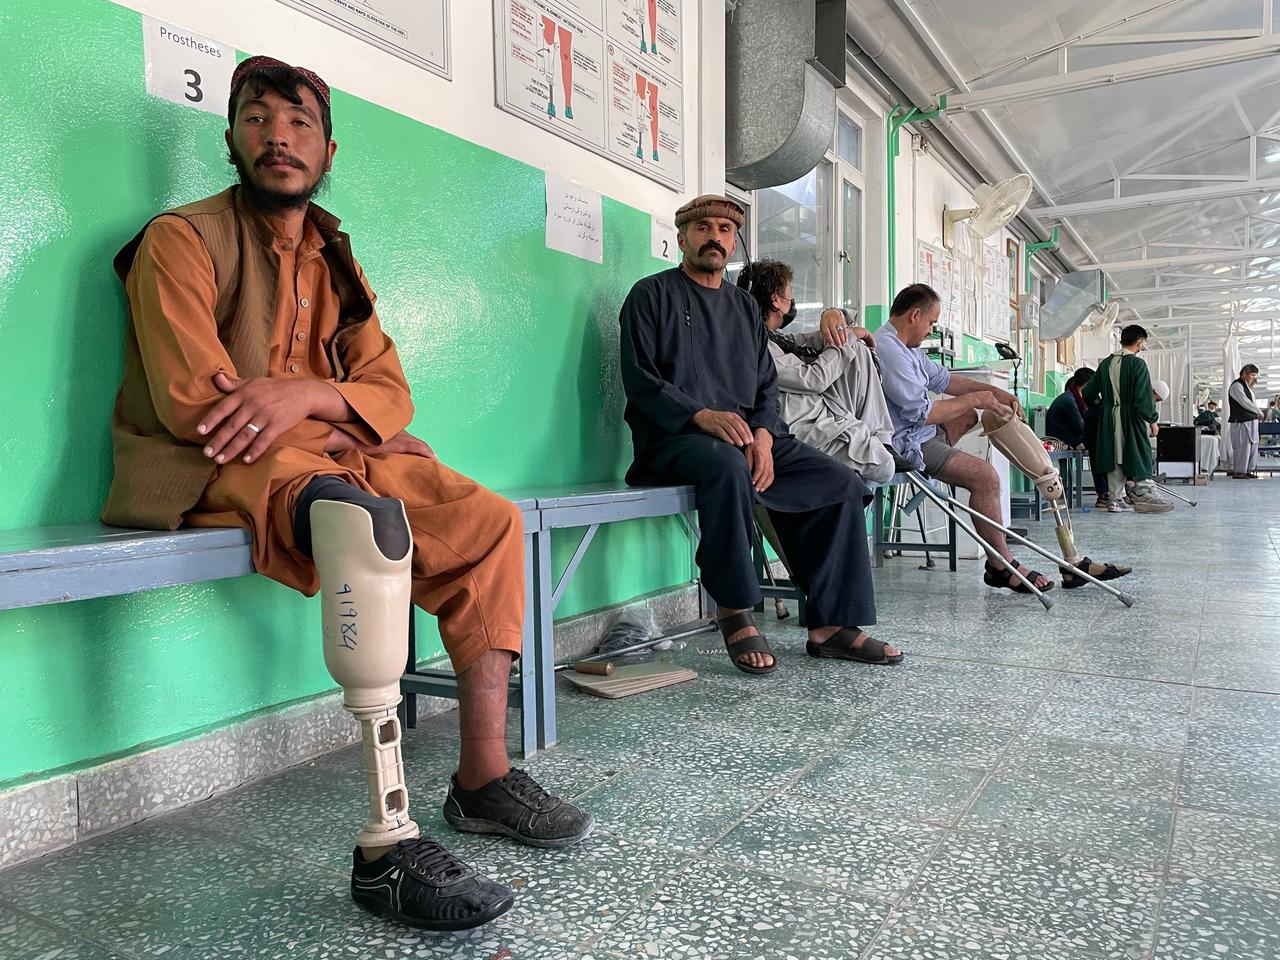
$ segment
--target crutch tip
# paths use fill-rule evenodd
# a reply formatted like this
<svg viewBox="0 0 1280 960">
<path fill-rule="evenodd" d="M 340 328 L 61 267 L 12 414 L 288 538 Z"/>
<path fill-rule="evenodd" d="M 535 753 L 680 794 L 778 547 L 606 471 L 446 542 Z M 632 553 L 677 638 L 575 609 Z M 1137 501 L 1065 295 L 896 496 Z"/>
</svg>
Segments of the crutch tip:
<svg viewBox="0 0 1280 960">
<path fill-rule="evenodd" d="M 1054 604 L 1054 600 L 1046 594 L 1042 593 L 1040 597 L 1041 602 L 1045 610 L 1048 610 L 1052 608 Z"/>
<path fill-rule="evenodd" d="M 1128 608 L 1133 606 L 1136 601 L 1135 597 L 1126 593 L 1122 593 L 1117 596 L 1123 604 Z"/>
</svg>

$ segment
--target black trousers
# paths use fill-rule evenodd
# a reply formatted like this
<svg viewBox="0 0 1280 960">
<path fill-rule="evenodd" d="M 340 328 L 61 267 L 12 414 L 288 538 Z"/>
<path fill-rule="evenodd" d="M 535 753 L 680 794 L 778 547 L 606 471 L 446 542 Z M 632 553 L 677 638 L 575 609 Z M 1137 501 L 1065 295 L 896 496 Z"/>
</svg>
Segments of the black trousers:
<svg viewBox="0 0 1280 960">
<path fill-rule="evenodd" d="M 682 434 L 649 447 L 637 472 L 647 482 L 695 486 L 701 538 L 696 559 L 706 589 L 721 608 L 739 609 L 752 608 L 763 599 L 752 557 L 754 507 L 758 499 L 767 508 L 798 585 L 806 595 L 806 622 L 811 626 L 868 626 L 875 623 L 875 608 L 864 520 L 866 488 L 850 468 L 790 437 L 774 440 L 775 481 L 766 493 L 756 495 L 743 451 L 707 434 Z"/>
</svg>

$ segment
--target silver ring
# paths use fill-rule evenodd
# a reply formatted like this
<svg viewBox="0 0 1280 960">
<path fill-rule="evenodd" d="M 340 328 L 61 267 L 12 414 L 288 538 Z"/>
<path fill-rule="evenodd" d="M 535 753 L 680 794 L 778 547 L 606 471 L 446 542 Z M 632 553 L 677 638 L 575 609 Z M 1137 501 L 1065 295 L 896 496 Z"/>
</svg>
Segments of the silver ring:
<svg viewBox="0 0 1280 960">
<path fill-rule="evenodd" d="M 256 433 L 260 433 L 262 429 L 251 422 L 246 424 L 247 427 Z"/>
</svg>

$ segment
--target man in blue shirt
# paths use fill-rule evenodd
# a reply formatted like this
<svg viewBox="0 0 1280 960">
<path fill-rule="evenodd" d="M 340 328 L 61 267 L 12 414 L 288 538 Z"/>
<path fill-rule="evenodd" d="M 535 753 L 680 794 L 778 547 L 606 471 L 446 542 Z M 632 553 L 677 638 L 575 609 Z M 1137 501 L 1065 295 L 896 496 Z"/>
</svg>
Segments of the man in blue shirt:
<svg viewBox="0 0 1280 960">
<path fill-rule="evenodd" d="M 983 382 L 955 374 L 926 356 L 919 347 L 932 330 L 940 313 L 940 296 L 926 284 L 913 284 L 901 290 L 891 306 L 889 322 L 876 332 L 877 353 L 881 364 L 884 392 L 894 426 L 894 446 L 900 456 L 914 463 L 929 475 L 969 491 L 969 505 L 984 516 L 1000 521 L 999 476 L 989 463 L 956 449 L 953 445 L 977 425 L 980 411 L 990 410 L 1002 417 L 1023 416 L 1016 396 Z M 1024 592 L 1029 592 L 1006 568 L 996 566 L 988 559 L 983 579 L 988 585 Z M 977 521 L 978 533 L 1008 562 L 1015 563 L 1002 530 L 989 522 Z M 1018 569 L 1040 590 L 1054 586 L 1048 578 L 1017 563 Z M 931 399 L 929 393 L 946 394 L 944 399 Z"/>
</svg>

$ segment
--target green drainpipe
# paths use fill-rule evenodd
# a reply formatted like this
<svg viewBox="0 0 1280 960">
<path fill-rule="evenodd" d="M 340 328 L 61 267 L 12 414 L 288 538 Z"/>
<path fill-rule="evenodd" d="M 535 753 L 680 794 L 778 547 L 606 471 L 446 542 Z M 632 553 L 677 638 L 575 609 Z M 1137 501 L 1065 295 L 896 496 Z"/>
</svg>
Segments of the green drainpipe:
<svg viewBox="0 0 1280 960">
<path fill-rule="evenodd" d="M 1045 250 L 1057 250 L 1059 241 L 1059 226 L 1054 226 L 1050 241 L 1037 241 L 1024 244 L 1024 268 L 1023 272 L 1025 293 L 1031 295 L 1032 289 L 1031 260 L 1035 253 Z M 1027 403 L 1023 407 L 1029 406 L 1031 394 L 1031 386 L 1028 382 L 1025 386 Z M 1024 344 L 1019 344 L 1020 351 L 1024 348 Z"/>
<path fill-rule="evenodd" d="M 888 288 L 885 301 L 891 304 L 896 294 L 896 190 L 895 161 L 900 152 L 900 130 L 907 123 L 933 119 L 941 115 L 946 109 L 947 96 L 939 97 L 939 106 L 932 111 L 921 112 L 915 107 L 898 116 L 903 107 L 895 105 L 886 117 L 886 168 L 888 219 L 887 231 L 888 251 L 887 259 L 888 269 Z"/>
</svg>

